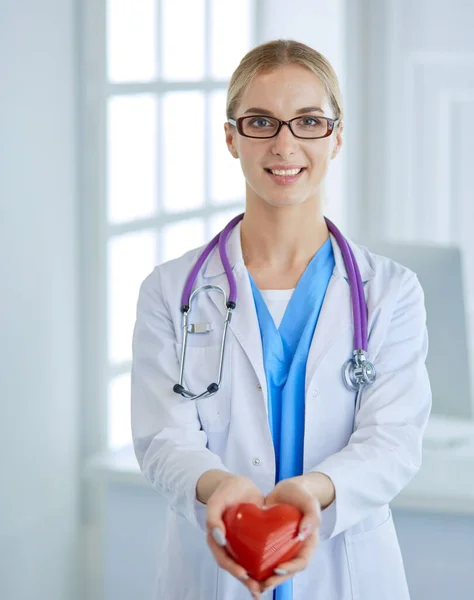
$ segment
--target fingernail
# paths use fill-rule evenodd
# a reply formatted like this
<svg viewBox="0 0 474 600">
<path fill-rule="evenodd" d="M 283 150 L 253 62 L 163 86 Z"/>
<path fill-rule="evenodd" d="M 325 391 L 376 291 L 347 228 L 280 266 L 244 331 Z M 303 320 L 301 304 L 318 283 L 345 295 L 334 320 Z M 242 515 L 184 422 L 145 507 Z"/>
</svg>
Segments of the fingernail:
<svg viewBox="0 0 474 600">
<path fill-rule="evenodd" d="M 306 524 L 301 530 L 298 535 L 298 540 L 303 541 L 308 538 L 311 533 L 313 528 L 311 524 Z"/>
<path fill-rule="evenodd" d="M 251 592 L 251 595 L 254 600 L 259 600 L 260 596 L 260 594 L 256 592 Z"/>
<path fill-rule="evenodd" d="M 248 580 L 249 578 L 248 572 L 244 574 L 239 577 L 239 579 L 244 580 Z"/>
<path fill-rule="evenodd" d="M 281 576 L 285 576 L 289 574 L 289 573 L 287 570 L 278 568 L 275 568 L 274 571 L 274 573 Z"/>
<path fill-rule="evenodd" d="M 212 531 L 212 535 L 217 544 L 222 547 L 226 545 L 226 538 L 222 531 L 217 527 L 215 527 Z"/>
</svg>

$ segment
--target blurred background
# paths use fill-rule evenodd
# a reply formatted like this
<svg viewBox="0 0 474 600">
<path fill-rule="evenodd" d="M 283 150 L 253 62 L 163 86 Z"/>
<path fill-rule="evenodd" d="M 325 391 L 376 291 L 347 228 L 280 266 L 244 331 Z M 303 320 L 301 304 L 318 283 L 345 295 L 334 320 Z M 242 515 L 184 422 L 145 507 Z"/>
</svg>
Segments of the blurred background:
<svg viewBox="0 0 474 600">
<path fill-rule="evenodd" d="M 337 71 L 346 103 L 345 147 L 330 169 L 325 212 L 348 236 L 415 269 L 425 290 L 431 346 L 428 361 L 433 390 L 433 410 L 425 440 L 423 467 L 392 505 L 413 600 L 474 597 L 474 358 L 474 160 L 474 2 L 465 0 L 291 0 L 0 0 L 0 265 L 1 298 L 0 401 L 1 481 L 0 496 L 0 599 L 5 600 L 150 600 L 161 547 L 163 503 L 138 474 L 130 444 L 130 388 L 131 341 L 138 287 L 153 266 L 203 243 L 244 207 L 244 183 L 238 162 L 231 158 L 224 143 L 225 97 L 229 77 L 246 51 L 258 43 L 279 37 L 301 40 L 326 55 Z"/>
</svg>

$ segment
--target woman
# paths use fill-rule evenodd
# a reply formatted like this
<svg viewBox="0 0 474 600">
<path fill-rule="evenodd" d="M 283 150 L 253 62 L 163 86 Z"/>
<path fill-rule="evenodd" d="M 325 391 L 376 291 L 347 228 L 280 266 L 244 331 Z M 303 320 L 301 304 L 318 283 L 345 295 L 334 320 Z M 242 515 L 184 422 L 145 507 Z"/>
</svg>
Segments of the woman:
<svg viewBox="0 0 474 600">
<path fill-rule="evenodd" d="M 227 272 L 216 246 L 205 259 L 194 283 L 187 280 L 204 248 L 156 267 L 141 286 L 133 345 L 132 396 L 132 428 L 136 455 L 145 477 L 169 501 L 164 564 L 160 565 L 157 598 L 171 600 L 243 600 L 248 597 L 305 600 L 405 600 L 410 597 L 389 504 L 420 468 L 422 439 L 430 412 L 431 394 L 426 368 L 427 338 L 423 293 L 414 273 L 390 260 L 370 253 L 366 248 L 347 242 L 360 272 L 362 300 L 357 304 L 352 263 L 334 226 L 322 216 L 324 184 L 330 162 L 340 152 L 343 136 L 343 111 L 337 77 L 324 56 L 299 42 L 278 40 L 256 47 L 244 57 L 229 83 L 225 139 L 231 155 L 240 161 L 246 181 L 245 215 L 226 230 L 225 250 L 229 261 Z M 304 544 L 297 558 L 280 565 L 266 582 L 256 582 L 227 554 L 223 513 L 227 507 L 243 502 L 267 505 L 291 503 L 302 511 L 301 532 Z M 353 355 L 356 307 L 368 316 L 368 347 L 358 355 L 358 378 L 354 388 L 344 384 L 342 368 Z M 237 297 L 226 307 L 221 295 L 213 289 L 195 295 L 190 312 L 184 379 L 179 387 L 183 339 L 181 306 L 188 303 L 191 289 L 213 284 L 230 293 L 229 273 L 235 280 Z M 227 313 L 233 314 L 227 333 L 222 379 L 217 393 L 193 400 L 217 379 L 223 323 Z"/>
</svg>

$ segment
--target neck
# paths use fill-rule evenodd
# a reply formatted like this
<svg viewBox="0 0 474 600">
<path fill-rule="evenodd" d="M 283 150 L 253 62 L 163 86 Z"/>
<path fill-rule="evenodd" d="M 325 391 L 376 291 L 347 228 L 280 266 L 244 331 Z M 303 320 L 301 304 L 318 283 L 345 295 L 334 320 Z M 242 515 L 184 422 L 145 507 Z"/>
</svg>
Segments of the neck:
<svg viewBox="0 0 474 600">
<path fill-rule="evenodd" d="M 321 212 L 313 206 L 274 207 L 261 204 L 257 205 L 251 204 L 246 206 L 246 212 L 241 224 L 241 240 L 243 259 L 248 268 L 260 269 L 265 268 L 277 273 L 285 273 L 291 270 L 305 268 L 315 254 L 327 240 L 329 236 L 328 228 Z"/>
</svg>

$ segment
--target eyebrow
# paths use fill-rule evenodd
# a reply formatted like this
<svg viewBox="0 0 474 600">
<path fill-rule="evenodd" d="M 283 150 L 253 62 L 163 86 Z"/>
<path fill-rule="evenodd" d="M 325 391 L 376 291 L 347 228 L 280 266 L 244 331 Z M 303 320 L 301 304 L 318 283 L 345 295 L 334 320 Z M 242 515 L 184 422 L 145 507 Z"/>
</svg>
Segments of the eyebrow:
<svg viewBox="0 0 474 600">
<path fill-rule="evenodd" d="M 271 116 L 276 116 L 272 112 L 266 109 L 255 107 L 253 107 L 246 110 L 243 114 L 248 114 L 248 113 L 264 115 Z M 318 107 L 304 107 L 296 110 L 296 114 L 304 114 L 312 112 L 320 112 L 324 115 L 324 111 Z"/>
</svg>

